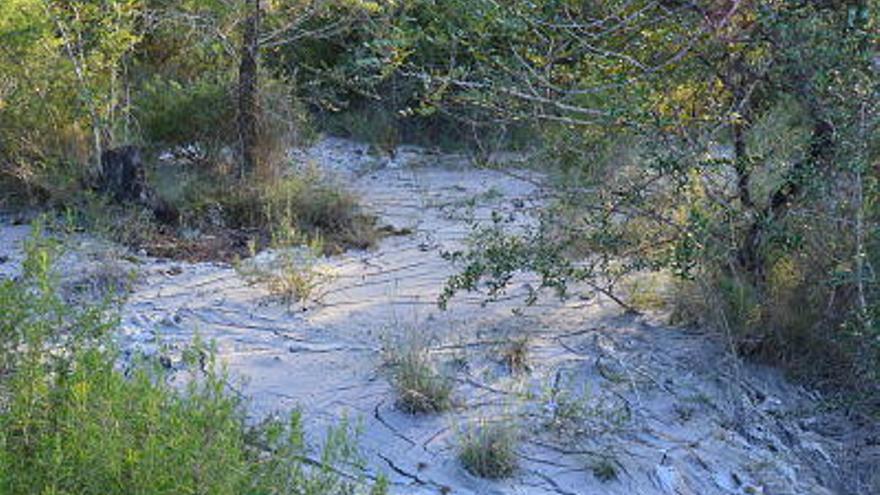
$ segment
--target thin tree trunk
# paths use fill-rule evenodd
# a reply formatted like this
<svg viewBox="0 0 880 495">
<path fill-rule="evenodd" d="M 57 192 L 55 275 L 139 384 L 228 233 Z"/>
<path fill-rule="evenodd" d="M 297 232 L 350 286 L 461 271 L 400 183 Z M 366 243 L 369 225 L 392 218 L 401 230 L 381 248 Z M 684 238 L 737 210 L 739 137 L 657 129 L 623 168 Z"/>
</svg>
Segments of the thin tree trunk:
<svg viewBox="0 0 880 495">
<path fill-rule="evenodd" d="M 103 149 L 102 142 L 102 128 L 100 116 L 95 104 L 95 99 L 88 85 L 86 74 L 85 62 L 82 58 L 82 47 L 79 41 L 75 51 L 72 38 L 63 21 L 53 12 L 51 2 L 47 2 L 43 5 L 52 20 L 61 36 L 64 49 L 73 66 L 78 83 L 80 96 L 90 115 L 94 150 L 94 169 L 91 174 L 97 178 L 103 173 L 102 162 Z M 78 14 L 74 8 L 75 13 Z"/>
<path fill-rule="evenodd" d="M 867 299 L 865 286 L 867 253 L 865 230 L 865 207 L 864 194 L 863 163 L 858 163 L 854 172 L 855 194 L 853 200 L 855 212 L 855 223 L 856 251 L 855 255 L 856 267 L 857 301 L 860 320 L 864 328 L 872 328 L 873 324 Z M 867 145 L 866 116 L 866 105 L 863 103 L 860 109 L 860 118 L 859 135 L 861 143 Z M 863 146 L 863 161 L 867 163 L 867 154 Z"/>
<path fill-rule="evenodd" d="M 813 126 L 808 157 L 795 163 L 788 172 L 785 180 L 770 196 L 769 203 L 760 210 L 753 219 L 740 247 L 738 257 L 741 267 L 753 277 L 757 287 L 762 287 L 766 281 L 764 272 L 766 259 L 761 251 L 762 246 L 766 240 L 767 227 L 783 218 L 792 206 L 792 202 L 802 194 L 805 186 L 805 178 L 809 175 L 808 171 L 813 168 L 821 172 L 829 169 L 835 146 L 832 125 L 816 112 L 812 112 Z"/>
<path fill-rule="evenodd" d="M 245 0 L 247 16 L 245 21 L 242 39 L 241 58 L 239 69 L 239 104 L 238 126 L 240 146 L 240 164 L 239 175 L 242 180 L 251 175 L 258 167 L 257 143 L 258 135 L 258 70 L 260 21 L 261 13 L 259 0 Z"/>
</svg>

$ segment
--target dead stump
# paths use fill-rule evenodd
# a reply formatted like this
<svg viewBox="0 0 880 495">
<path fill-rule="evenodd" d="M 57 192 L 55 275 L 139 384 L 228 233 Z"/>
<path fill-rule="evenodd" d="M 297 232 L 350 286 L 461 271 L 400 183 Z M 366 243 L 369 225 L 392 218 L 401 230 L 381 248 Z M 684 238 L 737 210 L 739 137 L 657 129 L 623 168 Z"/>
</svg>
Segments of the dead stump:
<svg viewBox="0 0 880 495">
<path fill-rule="evenodd" d="M 135 146 L 125 146 L 106 150 L 102 153 L 101 160 L 102 169 L 97 181 L 96 189 L 112 198 L 115 202 L 140 204 L 151 210 L 159 221 L 169 224 L 176 224 L 179 216 L 175 208 L 163 201 L 146 182 L 145 164 L 140 149 Z"/>
<path fill-rule="evenodd" d="M 98 190 L 110 196 L 117 202 L 144 202 L 146 198 L 146 193 L 147 188 L 145 176 L 145 167 L 140 150 L 134 146 L 125 146 L 119 148 L 109 149 L 103 152 L 101 159 L 102 170 L 98 180 Z"/>
</svg>

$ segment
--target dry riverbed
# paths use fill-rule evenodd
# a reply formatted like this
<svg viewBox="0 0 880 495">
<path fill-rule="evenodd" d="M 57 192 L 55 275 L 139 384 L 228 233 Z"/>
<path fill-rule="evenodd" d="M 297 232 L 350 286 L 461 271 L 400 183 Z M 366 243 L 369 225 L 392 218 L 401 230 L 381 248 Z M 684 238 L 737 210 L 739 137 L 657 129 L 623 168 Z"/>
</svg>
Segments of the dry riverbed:
<svg viewBox="0 0 880 495">
<path fill-rule="evenodd" d="M 657 318 L 627 316 L 602 298 L 542 299 L 528 308 L 521 305 L 531 280 L 524 276 L 500 302 L 484 306 L 479 295 L 461 294 L 442 312 L 435 303 L 445 280 L 455 270 L 439 253 L 462 246 L 469 232 L 468 219 L 487 221 L 493 211 L 526 223 L 541 199 L 540 176 L 524 170 L 513 172 L 473 168 L 465 158 L 402 147 L 391 160 L 370 157 L 364 145 L 328 138 L 300 153 L 359 193 L 364 204 L 386 223 L 411 234 L 386 238 L 373 250 L 351 252 L 319 261 L 316 267 L 329 276 L 316 301 L 288 304 L 274 300 L 263 286 L 249 284 L 232 265 L 209 263 L 184 263 L 143 257 L 85 236 L 69 238 L 69 248 L 58 264 L 67 284 L 77 290 L 104 289 L 133 272 L 130 292 L 123 306 L 119 339 L 125 352 L 167 356 L 173 367 L 180 366 L 178 353 L 196 334 L 216 344 L 219 358 L 229 366 L 236 390 L 251 399 L 253 418 L 300 406 L 315 439 L 329 426 L 347 417 L 362 428 L 360 443 L 371 472 L 386 472 L 395 494 L 793 494 L 875 493 L 880 487 L 878 439 L 868 434 L 869 426 L 839 411 L 827 412 L 818 393 L 789 382 L 776 370 L 743 363 L 731 357 L 718 340 L 703 332 L 666 326 Z M 447 413 L 412 416 L 399 410 L 389 379 L 388 347 L 415 334 L 426 342 L 437 365 L 454 379 L 453 406 Z M 507 480 L 486 480 L 467 473 L 456 457 L 462 432 L 485 421 L 499 421 L 515 433 L 518 470 Z M 15 276 L 22 260 L 21 244 L 30 228 L 4 222 L 0 228 L 0 276 Z M 514 343 L 524 343 L 526 360 L 514 370 L 505 358 Z"/>
</svg>

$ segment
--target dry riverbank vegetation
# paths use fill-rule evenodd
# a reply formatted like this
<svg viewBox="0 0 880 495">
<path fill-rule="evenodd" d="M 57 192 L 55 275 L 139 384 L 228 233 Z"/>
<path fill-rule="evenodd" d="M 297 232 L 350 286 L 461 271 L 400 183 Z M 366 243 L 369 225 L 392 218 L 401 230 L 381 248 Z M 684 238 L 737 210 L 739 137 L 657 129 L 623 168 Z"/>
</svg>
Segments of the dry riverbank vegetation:
<svg viewBox="0 0 880 495">
<path fill-rule="evenodd" d="M 880 413 L 880 61 L 880 4 L 875 0 L 797 2 L 732 0 L 657 1 L 331 0 L 104 0 L 5 0 L 0 12 L 0 209 L 43 210 L 55 232 L 97 234 L 129 247 L 139 256 L 233 263 L 247 280 L 265 285 L 288 304 L 320 300 L 329 274 L 317 268 L 320 257 L 373 248 L 386 235 L 412 232 L 383 226 L 339 176 L 305 161 L 294 151 L 327 133 L 365 141 L 376 170 L 393 164 L 403 142 L 460 153 L 478 167 L 497 168 L 499 152 L 515 152 L 518 162 L 540 174 L 540 206 L 529 205 L 529 222 L 494 211 L 484 223 L 473 221 L 467 241 L 442 255 L 459 269 L 446 282 L 438 303 L 445 309 L 463 292 L 476 292 L 488 302 L 504 299 L 521 275 L 532 276 L 523 304 L 535 304 L 544 294 L 615 301 L 626 312 L 660 314 L 675 325 L 697 327 L 724 344 L 732 356 L 783 368 L 794 379 L 874 421 Z M 35 237 L 19 280 L 2 280 L 0 294 L 0 485 L 5 493 L 348 493 L 366 486 L 339 473 L 338 463 L 353 465 L 349 438 L 335 431 L 317 461 L 306 453 L 298 416 L 250 430 L 222 372 L 210 366 L 179 391 L 146 362 L 120 372 L 109 334 L 114 327 L 102 309 L 67 307 L 54 291 L 47 248 Z M 387 369 L 401 411 L 438 414 L 455 408 L 455 386 L 428 345 L 405 343 L 388 350 Z M 515 476 L 518 432 L 488 420 L 462 430 L 458 459 L 471 475 L 490 478 Z M 535 360 L 528 335 L 495 346 L 496 359 L 511 377 L 528 378 Z M 578 432 L 585 422 L 578 401 L 559 392 L 549 427 Z M 590 458 L 596 478 L 615 479 L 617 462 L 601 453 Z"/>
</svg>

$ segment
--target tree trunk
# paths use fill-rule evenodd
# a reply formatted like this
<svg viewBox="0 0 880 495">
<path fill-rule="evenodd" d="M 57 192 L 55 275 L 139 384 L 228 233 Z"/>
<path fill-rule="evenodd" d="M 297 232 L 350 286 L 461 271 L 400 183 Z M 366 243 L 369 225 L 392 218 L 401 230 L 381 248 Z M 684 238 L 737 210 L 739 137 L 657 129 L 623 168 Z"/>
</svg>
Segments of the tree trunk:
<svg viewBox="0 0 880 495">
<path fill-rule="evenodd" d="M 97 178 L 103 174 L 102 165 L 103 161 L 102 130 L 102 122 L 96 104 L 96 100 L 90 89 L 86 76 L 86 67 L 84 67 L 84 58 L 81 43 L 74 47 L 74 40 L 62 19 L 56 15 L 50 3 L 44 5 L 47 13 L 54 23 L 57 30 L 61 36 L 64 49 L 73 67 L 79 87 L 80 98 L 89 113 L 92 131 L 94 163 L 94 168 L 90 175 Z"/>
<path fill-rule="evenodd" d="M 239 71 L 239 104 L 238 124 L 240 155 L 240 165 L 239 174 L 241 179 L 248 177 L 258 168 L 257 142 L 258 138 L 258 75 L 259 37 L 261 10 L 259 0 L 245 0 L 247 16 L 244 24 Z"/>
<path fill-rule="evenodd" d="M 761 250 L 766 238 L 767 227 L 783 218 L 791 207 L 793 202 L 803 193 L 806 178 L 812 175 L 811 169 L 821 172 L 829 169 L 835 151 L 834 130 L 832 124 L 813 111 L 813 125 L 808 157 L 795 163 L 788 172 L 784 182 L 770 196 L 768 204 L 761 209 L 755 217 L 740 246 L 737 257 L 741 268 L 754 279 L 758 287 L 762 286 L 766 280 L 765 268 L 766 260 Z"/>
</svg>

